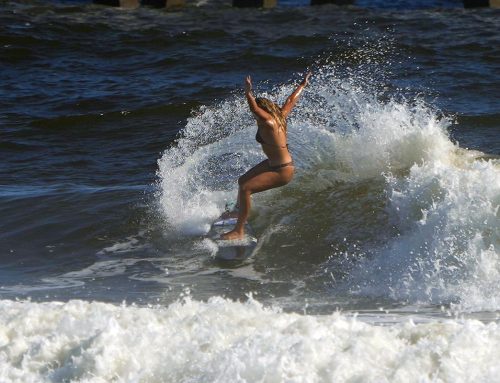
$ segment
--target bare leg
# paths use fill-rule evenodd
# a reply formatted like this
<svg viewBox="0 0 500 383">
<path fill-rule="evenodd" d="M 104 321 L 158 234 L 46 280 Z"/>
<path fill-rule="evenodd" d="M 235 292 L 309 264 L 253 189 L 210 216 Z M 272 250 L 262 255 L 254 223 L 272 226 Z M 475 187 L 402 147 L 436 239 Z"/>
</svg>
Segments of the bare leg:
<svg viewBox="0 0 500 383">
<path fill-rule="evenodd" d="M 294 171 L 294 166 L 288 166 L 275 171 L 266 171 L 256 175 L 240 184 L 239 191 L 239 213 L 237 222 L 233 230 L 220 236 L 222 240 L 240 239 L 244 237 L 244 227 L 250 211 L 251 201 L 251 194 L 260 192 L 285 185 L 292 179 Z"/>
<path fill-rule="evenodd" d="M 240 201 L 241 189 L 241 185 L 252 178 L 259 174 L 260 174 L 269 170 L 268 163 L 268 159 L 262 161 L 258 164 L 254 166 L 241 176 L 239 177 L 238 182 L 239 186 L 236 202 L 236 207 L 239 211 L 241 205 Z M 236 218 L 239 216 L 238 210 L 233 212 L 225 212 L 221 215 L 221 219 Z"/>
<path fill-rule="evenodd" d="M 239 233 L 242 237 L 244 234 L 244 226 L 248 218 L 251 206 L 251 192 L 248 190 L 243 190 L 240 186 L 239 191 L 239 203 L 240 205 L 238 218 L 237 222 L 233 231 Z"/>
</svg>

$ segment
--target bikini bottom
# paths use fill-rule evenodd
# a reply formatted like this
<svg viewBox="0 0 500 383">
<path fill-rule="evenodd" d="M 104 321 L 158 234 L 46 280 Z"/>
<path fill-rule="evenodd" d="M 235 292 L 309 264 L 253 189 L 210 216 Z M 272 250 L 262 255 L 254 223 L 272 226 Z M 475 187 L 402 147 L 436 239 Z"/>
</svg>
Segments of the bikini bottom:
<svg viewBox="0 0 500 383">
<path fill-rule="evenodd" d="M 273 166 L 272 167 L 269 163 L 268 165 L 270 170 L 273 171 L 277 171 L 282 168 L 290 166 L 294 166 L 293 161 L 291 161 L 286 163 L 285 163 Z"/>
</svg>

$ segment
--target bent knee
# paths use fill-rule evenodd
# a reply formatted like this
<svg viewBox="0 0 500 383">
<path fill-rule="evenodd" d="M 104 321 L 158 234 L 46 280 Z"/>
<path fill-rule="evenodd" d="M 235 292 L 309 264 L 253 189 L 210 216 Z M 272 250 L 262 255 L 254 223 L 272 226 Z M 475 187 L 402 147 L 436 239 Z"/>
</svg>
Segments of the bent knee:
<svg viewBox="0 0 500 383">
<path fill-rule="evenodd" d="M 252 193 L 252 191 L 250 186 L 247 182 L 243 182 L 239 184 L 239 186 L 240 192 L 245 193 Z"/>
<path fill-rule="evenodd" d="M 294 176 L 294 169 L 292 168 L 290 172 L 287 168 L 287 170 L 283 172 L 282 177 L 282 185 L 280 186 L 283 186 L 291 182 Z"/>
<path fill-rule="evenodd" d="M 281 182 L 277 183 L 277 186 L 275 187 L 281 187 L 286 185 L 290 182 L 292 178 L 291 177 L 286 179 L 281 180 Z"/>
</svg>

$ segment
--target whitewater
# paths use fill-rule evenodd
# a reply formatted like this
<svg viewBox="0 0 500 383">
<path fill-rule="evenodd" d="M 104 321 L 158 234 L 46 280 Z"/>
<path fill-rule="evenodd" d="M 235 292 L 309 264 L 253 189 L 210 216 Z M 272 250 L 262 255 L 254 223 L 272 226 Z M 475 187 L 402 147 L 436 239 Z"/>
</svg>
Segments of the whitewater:
<svg viewBox="0 0 500 383">
<path fill-rule="evenodd" d="M 0 302 L 0 377 L 3 382 L 51 382 L 58 381 L 101 382 L 394 382 L 496 382 L 500 372 L 499 359 L 500 333 L 497 323 L 485 324 L 477 320 L 411 321 L 383 326 L 364 322 L 351 315 L 336 313 L 320 316 L 285 313 L 273 308 L 266 308 L 253 299 L 241 303 L 215 297 L 204 303 L 185 299 L 165 307 L 142 307 L 73 301 L 62 303 Z"/>
</svg>

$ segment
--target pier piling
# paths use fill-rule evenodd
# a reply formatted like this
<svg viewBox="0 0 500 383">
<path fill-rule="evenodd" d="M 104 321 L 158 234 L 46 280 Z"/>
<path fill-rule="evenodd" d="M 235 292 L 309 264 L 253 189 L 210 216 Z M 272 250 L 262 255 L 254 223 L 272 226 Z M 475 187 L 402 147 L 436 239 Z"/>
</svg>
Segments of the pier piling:
<svg viewBox="0 0 500 383">
<path fill-rule="evenodd" d="M 264 8 L 271 8 L 276 7 L 277 3 L 277 0 L 233 0 L 232 4 L 234 7 L 245 8 L 253 7 Z"/>
<path fill-rule="evenodd" d="M 500 0 L 463 0 L 464 7 L 467 8 L 492 7 L 490 8 L 500 8 Z"/>
<path fill-rule="evenodd" d="M 140 0 L 94 0 L 93 2 L 96 4 L 111 6 L 119 7 L 127 9 L 134 9 L 139 7 L 140 5 Z"/>
<path fill-rule="evenodd" d="M 168 8 L 177 7 L 185 5 L 185 0 L 93 0 L 94 3 L 103 5 L 119 7 L 127 9 L 134 9 L 140 6 L 147 6 L 159 8 Z"/>
<path fill-rule="evenodd" d="M 326 4 L 345 5 L 353 5 L 355 1 L 356 0 L 311 0 L 311 5 L 322 5 Z"/>
<path fill-rule="evenodd" d="M 170 8 L 184 6 L 185 4 L 185 0 L 142 0 L 141 3 L 142 5 L 147 6 L 158 8 Z"/>
</svg>

